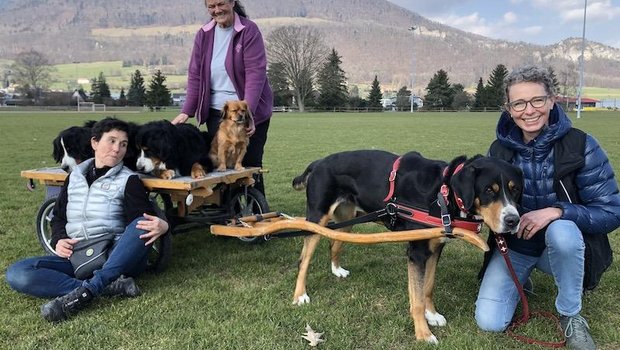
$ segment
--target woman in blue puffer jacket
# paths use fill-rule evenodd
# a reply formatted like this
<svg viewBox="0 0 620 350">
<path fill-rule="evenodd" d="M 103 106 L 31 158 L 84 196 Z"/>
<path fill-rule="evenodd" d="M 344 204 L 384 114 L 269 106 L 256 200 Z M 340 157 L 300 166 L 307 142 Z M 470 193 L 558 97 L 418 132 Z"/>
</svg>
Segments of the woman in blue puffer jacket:
<svg viewBox="0 0 620 350">
<path fill-rule="evenodd" d="M 560 200 L 565 197 L 556 192 L 554 181 L 556 168 L 554 145 L 570 132 L 573 125 L 560 106 L 556 104 L 552 77 L 547 69 L 534 66 L 526 66 L 514 70 L 505 78 L 507 104 L 497 126 L 497 142 L 500 146 L 513 152 L 512 163 L 523 170 L 524 182 L 520 225 L 517 233 L 506 237 L 510 258 L 521 283 L 527 280 L 533 269 L 537 268 L 552 276 L 558 289 L 555 305 L 566 337 L 568 347 L 576 349 L 595 349 L 587 322 L 580 316 L 584 271 L 584 257 L 585 245 L 583 235 L 605 235 L 620 226 L 620 197 L 613 170 L 604 151 L 592 136 L 585 134 L 585 150 L 578 156 L 583 159 L 583 165 L 574 171 L 574 184 L 579 198 L 573 202 Z M 483 330 L 499 332 L 505 330 L 513 317 L 519 298 L 518 293 L 501 254 L 495 250 L 485 271 L 476 304 L 476 321 Z"/>
</svg>

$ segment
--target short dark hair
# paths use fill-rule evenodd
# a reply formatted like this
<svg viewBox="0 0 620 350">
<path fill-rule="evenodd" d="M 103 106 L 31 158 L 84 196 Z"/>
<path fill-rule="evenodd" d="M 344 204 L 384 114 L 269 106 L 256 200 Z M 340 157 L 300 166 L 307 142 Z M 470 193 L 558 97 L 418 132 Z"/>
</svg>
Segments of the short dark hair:
<svg viewBox="0 0 620 350">
<path fill-rule="evenodd" d="M 107 117 L 94 124 L 92 128 L 91 135 L 96 141 L 100 141 L 103 134 L 108 132 L 112 130 L 117 130 L 122 131 L 129 135 L 129 124 L 126 122 L 116 118 L 112 117 Z"/>
<path fill-rule="evenodd" d="M 504 84 L 506 96 L 506 99 L 509 103 L 509 98 L 508 91 L 511 86 L 518 83 L 527 82 L 542 84 L 544 86 L 546 93 L 550 96 L 555 96 L 555 87 L 553 82 L 553 78 L 549 69 L 533 65 L 526 65 L 515 69 L 505 77 Z"/>
</svg>

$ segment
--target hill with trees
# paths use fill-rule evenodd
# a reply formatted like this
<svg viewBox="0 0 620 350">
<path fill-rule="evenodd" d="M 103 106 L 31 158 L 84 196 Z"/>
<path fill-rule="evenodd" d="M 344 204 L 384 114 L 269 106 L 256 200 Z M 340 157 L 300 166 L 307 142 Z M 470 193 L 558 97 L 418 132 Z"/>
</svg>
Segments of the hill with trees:
<svg viewBox="0 0 620 350">
<path fill-rule="evenodd" d="M 337 50 L 349 84 L 370 84 L 376 75 L 383 86 L 395 90 L 411 84 L 413 70 L 415 70 L 415 93 L 421 95 L 426 85 L 438 70 L 443 69 L 449 76 L 451 82 L 473 89 L 482 76 L 485 80 L 499 63 L 508 69 L 526 63 L 537 63 L 553 67 L 559 80 L 577 85 L 580 39 L 568 38 L 554 45 L 544 46 L 491 39 L 452 28 L 427 19 L 384 0 L 294 0 L 288 1 L 254 0 L 243 2 L 250 17 L 257 22 L 266 36 L 287 24 L 316 30 L 329 48 Z M 52 63 L 62 63 L 122 60 L 127 67 L 135 65 L 152 68 L 150 72 L 160 69 L 165 75 L 185 73 L 195 33 L 208 17 L 202 1 L 190 0 L 165 1 L 157 0 L 131 2 L 115 0 L 92 2 L 84 0 L 1 0 L 0 5 L 0 59 L 15 59 L 19 53 L 33 49 L 45 54 Z M 593 42 L 586 42 L 586 85 L 620 89 L 620 50 Z"/>
</svg>

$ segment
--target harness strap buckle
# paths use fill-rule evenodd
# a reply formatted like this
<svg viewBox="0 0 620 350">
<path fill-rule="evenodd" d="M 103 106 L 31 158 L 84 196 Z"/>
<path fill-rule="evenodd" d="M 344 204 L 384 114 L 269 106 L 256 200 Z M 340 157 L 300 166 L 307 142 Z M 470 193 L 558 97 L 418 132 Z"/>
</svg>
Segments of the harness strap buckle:
<svg viewBox="0 0 620 350">
<path fill-rule="evenodd" d="M 391 216 L 394 217 L 397 213 L 397 206 L 395 203 L 391 202 L 388 202 L 386 206 L 386 213 Z"/>
<path fill-rule="evenodd" d="M 392 182 L 395 180 L 397 172 L 396 168 L 395 170 L 390 171 L 389 181 Z"/>
<path fill-rule="evenodd" d="M 451 220 L 451 218 L 449 214 L 443 214 L 441 215 L 442 225 L 445 227 L 450 227 L 452 223 Z"/>
</svg>

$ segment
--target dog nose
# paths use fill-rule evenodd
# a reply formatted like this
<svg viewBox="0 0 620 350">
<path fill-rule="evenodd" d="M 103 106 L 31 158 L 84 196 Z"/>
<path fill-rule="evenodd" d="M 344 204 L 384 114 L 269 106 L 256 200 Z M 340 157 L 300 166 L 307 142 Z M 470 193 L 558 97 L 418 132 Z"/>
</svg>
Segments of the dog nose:
<svg viewBox="0 0 620 350">
<path fill-rule="evenodd" d="M 515 228 L 518 226 L 520 219 L 518 215 L 513 214 L 509 214 L 504 218 L 504 222 L 507 227 L 511 229 Z"/>
</svg>

